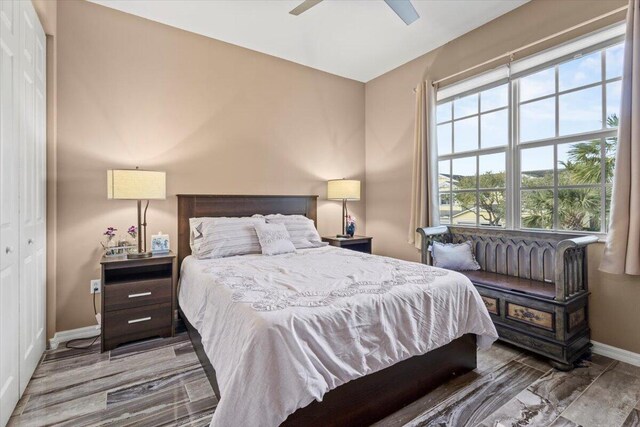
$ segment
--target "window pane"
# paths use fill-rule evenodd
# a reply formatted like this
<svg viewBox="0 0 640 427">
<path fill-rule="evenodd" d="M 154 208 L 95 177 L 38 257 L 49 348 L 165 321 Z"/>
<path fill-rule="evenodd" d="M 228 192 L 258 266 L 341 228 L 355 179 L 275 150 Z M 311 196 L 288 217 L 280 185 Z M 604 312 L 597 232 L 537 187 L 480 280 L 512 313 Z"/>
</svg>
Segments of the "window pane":
<svg viewBox="0 0 640 427">
<path fill-rule="evenodd" d="M 559 65 L 559 90 L 562 91 L 582 86 L 601 81 L 602 66 L 601 63 L 601 51 L 590 54 Z"/>
<path fill-rule="evenodd" d="M 453 164 L 452 179 L 452 183 L 453 189 L 476 189 L 476 158 L 474 155 L 473 157 L 469 157 L 451 160 Z"/>
<path fill-rule="evenodd" d="M 439 189 L 442 191 L 449 191 L 451 179 L 450 178 L 450 160 L 442 161 L 438 162 L 439 184 Z"/>
<path fill-rule="evenodd" d="M 520 106 L 520 141 L 529 141 L 554 137 L 555 135 L 555 99 L 552 98 L 525 104 Z"/>
<path fill-rule="evenodd" d="M 458 118 L 478 113 L 478 94 L 473 94 L 468 96 L 454 100 L 454 118 Z"/>
<path fill-rule="evenodd" d="M 559 131 L 560 135 L 567 135 L 595 130 L 602 129 L 602 89 L 600 85 L 592 88 L 581 90 L 560 96 L 559 103 Z"/>
<path fill-rule="evenodd" d="M 490 226 L 504 226 L 505 222 L 506 204 L 504 191 L 491 191 L 489 192 L 481 192 L 479 195 L 479 225 Z"/>
<path fill-rule="evenodd" d="M 452 153 L 452 126 L 451 122 L 446 124 L 440 125 L 437 126 L 437 137 L 438 155 L 444 155 Z"/>
<path fill-rule="evenodd" d="M 476 197 L 477 192 L 466 192 L 462 193 L 453 193 L 453 199 L 454 201 L 452 223 L 459 225 L 476 225 L 477 216 Z"/>
<path fill-rule="evenodd" d="M 605 163 L 605 178 L 607 183 L 612 183 L 613 181 L 617 143 L 617 136 L 613 137 L 605 138 L 605 152 L 606 156 Z"/>
<path fill-rule="evenodd" d="M 609 229 L 610 220 L 611 196 L 612 192 L 612 188 L 608 186 L 606 187 L 605 198 L 605 230 Z"/>
<path fill-rule="evenodd" d="M 481 111 L 486 111 L 502 107 L 506 107 L 508 104 L 508 83 L 500 86 L 481 92 Z"/>
<path fill-rule="evenodd" d="M 621 101 L 621 81 L 617 81 L 607 84 L 606 89 L 606 107 L 607 127 L 617 127 L 618 123 L 619 113 Z"/>
<path fill-rule="evenodd" d="M 601 140 L 596 139 L 591 141 L 585 141 L 558 145 L 558 160 L 557 169 L 559 185 L 573 185 L 596 184 L 601 182 L 602 171 Z"/>
<path fill-rule="evenodd" d="M 439 202 L 440 224 L 450 224 L 450 201 L 451 195 L 448 193 L 444 194 L 440 194 L 439 198 Z"/>
<path fill-rule="evenodd" d="M 520 100 L 523 101 L 551 94 L 555 92 L 555 75 L 554 68 L 549 68 L 551 69 L 544 70 L 522 78 L 519 81 Z"/>
<path fill-rule="evenodd" d="M 624 51 L 624 45 L 623 43 L 607 49 L 606 52 L 606 78 L 609 79 L 622 76 L 622 74 Z"/>
<path fill-rule="evenodd" d="M 553 209 L 554 203 L 552 190 L 542 190 L 526 191 L 521 191 L 521 223 L 523 228 L 551 229 L 553 225 Z"/>
<path fill-rule="evenodd" d="M 566 230 L 595 231 L 600 231 L 600 213 L 601 201 L 600 196 L 601 192 L 599 188 L 591 188 L 589 189 L 562 189 L 558 190 L 558 212 L 559 228 Z"/>
<path fill-rule="evenodd" d="M 508 112 L 507 109 L 480 115 L 481 129 L 481 148 L 504 146 L 508 144 L 508 130 L 509 126 L 508 119 Z"/>
<path fill-rule="evenodd" d="M 521 183 L 522 187 L 542 187 L 553 186 L 553 175 L 554 171 L 553 162 L 554 157 L 553 146 L 541 147 L 521 150 Z"/>
<path fill-rule="evenodd" d="M 452 102 L 448 102 L 443 104 L 437 105 L 437 123 L 445 122 L 446 121 L 450 121 L 452 118 Z"/>
<path fill-rule="evenodd" d="M 506 171 L 505 157 L 505 153 L 497 153 L 495 154 L 479 156 L 479 188 L 502 188 L 506 187 L 505 169 Z"/>
<path fill-rule="evenodd" d="M 476 116 L 454 122 L 454 149 L 455 153 L 465 151 L 474 150 L 478 149 L 478 117 Z"/>
</svg>

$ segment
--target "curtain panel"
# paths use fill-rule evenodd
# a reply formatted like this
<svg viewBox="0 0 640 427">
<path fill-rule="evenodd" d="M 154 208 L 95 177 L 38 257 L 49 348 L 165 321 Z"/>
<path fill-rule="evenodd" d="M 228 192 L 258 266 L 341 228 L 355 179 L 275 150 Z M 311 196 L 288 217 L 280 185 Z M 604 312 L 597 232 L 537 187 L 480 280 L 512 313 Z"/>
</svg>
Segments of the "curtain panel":
<svg viewBox="0 0 640 427">
<path fill-rule="evenodd" d="M 619 274 L 640 275 L 640 9 L 640 0 L 630 0 L 627 15 L 621 103 L 615 168 L 612 193 L 609 231 L 600 270 L 608 273 Z"/>
<path fill-rule="evenodd" d="M 439 221 L 438 200 L 437 192 L 431 191 L 437 184 L 437 161 L 435 129 L 435 108 L 436 90 L 433 86 L 431 81 L 424 81 L 415 88 L 416 97 L 413 165 L 410 220 L 408 232 L 408 243 L 414 245 L 417 249 L 421 249 L 421 237 L 415 230 L 420 227 L 437 225 Z"/>
</svg>

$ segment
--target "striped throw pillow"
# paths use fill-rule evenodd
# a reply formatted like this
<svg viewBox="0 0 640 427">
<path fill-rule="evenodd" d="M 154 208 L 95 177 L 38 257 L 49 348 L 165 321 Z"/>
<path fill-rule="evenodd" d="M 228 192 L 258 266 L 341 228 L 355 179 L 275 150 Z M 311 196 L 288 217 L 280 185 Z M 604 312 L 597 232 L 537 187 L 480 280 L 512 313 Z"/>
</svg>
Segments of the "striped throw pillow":
<svg viewBox="0 0 640 427">
<path fill-rule="evenodd" d="M 308 218 L 301 215 L 286 215 L 276 214 L 274 215 L 267 215 L 266 218 L 267 223 L 284 224 L 290 236 L 291 241 L 297 249 L 314 248 L 328 245 L 322 241 L 316 229 L 313 221 Z"/>
<path fill-rule="evenodd" d="M 202 237 L 196 246 L 196 251 L 192 253 L 197 259 L 219 258 L 240 255 L 261 253 L 261 247 L 255 229 L 255 225 L 264 224 L 265 220 L 261 218 L 232 218 L 222 217 L 220 218 L 208 218 L 202 222 Z"/>
</svg>

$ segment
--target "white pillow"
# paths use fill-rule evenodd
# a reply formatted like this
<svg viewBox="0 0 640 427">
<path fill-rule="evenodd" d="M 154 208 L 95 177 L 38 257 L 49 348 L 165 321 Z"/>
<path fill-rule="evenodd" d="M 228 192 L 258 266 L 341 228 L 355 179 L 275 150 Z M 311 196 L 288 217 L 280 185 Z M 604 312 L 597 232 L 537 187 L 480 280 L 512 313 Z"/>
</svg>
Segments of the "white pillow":
<svg viewBox="0 0 640 427">
<path fill-rule="evenodd" d="M 472 251 L 472 241 L 466 241 L 459 244 L 445 244 L 437 242 L 433 242 L 431 249 L 433 264 L 436 267 L 457 271 L 479 270 L 481 267 L 477 262 Z"/>
<path fill-rule="evenodd" d="M 219 217 L 221 218 L 207 218 L 202 223 L 202 239 L 193 243 L 197 250 L 192 253 L 197 259 L 216 258 L 257 253 L 261 253 L 261 249 L 255 229 L 255 225 L 264 224 L 265 220 L 262 218 L 249 218 L 247 217 L 235 218 Z"/>
<path fill-rule="evenodd" d="M 290 240 L 290 236 L 284 224 L 268 224 L 257 224 L 254 226 L 256 231 L 263 255 L 274 255 L 295 252 L 296 248 Z"/>
<path fill-rule="evenodd" d="M 266 215 L 266 222 L 272 224 L 283 224 L 286 228 L 290 236 L 292 242 L 296 249 L 312 248 L 325 246 L 329 243 L 322 242 L 322 241 L 316 229 L 313 221 L 308 218 L 301 215 L 287 215 L 275 214 L 275 215 Z"/>
<path fill-rule="evenodd" d="M 209 222 L 215 218 L 209 217 L 198 217 L 189 219 L 190 229 L 190 243 L 191 253 L 195 255 L 198 251 L 198 249 L 203 239 L 203 230 L 204 224 Z"/>
</svg>

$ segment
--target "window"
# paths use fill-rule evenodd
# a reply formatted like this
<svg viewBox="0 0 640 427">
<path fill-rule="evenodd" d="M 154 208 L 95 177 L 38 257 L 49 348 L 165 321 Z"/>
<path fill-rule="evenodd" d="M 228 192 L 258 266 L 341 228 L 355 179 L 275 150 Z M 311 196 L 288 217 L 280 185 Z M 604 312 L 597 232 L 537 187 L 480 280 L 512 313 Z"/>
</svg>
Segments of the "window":
<svg viewBox="0 0 640 427">
<path fill-rule="evenodd" d="M 606 232 L 617 139 L 616 135 L 620 100 L 623 48 L 619 36 L 609 41 L 581 50 L 579 55 L 567 55 L 518 74 L 438 102 L 436 114 L 438 161 L 440 222 L 444 224 L 587 232 Z"/>
<path fill-rule="evenodd" d="M 442 223 L 465 225 L 480 225 L 500 226 L 504 225 L 505 217 L 506 166 L 505 155 L 509 139 L 509 123 L 508 119 L 509 91 L 508 83 L 498 86 L 438 105 L 437 110 L 438 123 L 437 128 L 439 163 L 440 215 Z"/>
</svg>

